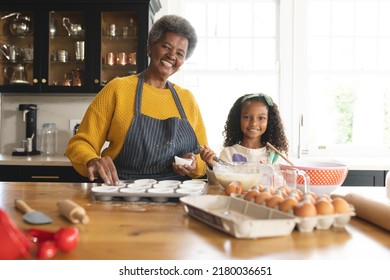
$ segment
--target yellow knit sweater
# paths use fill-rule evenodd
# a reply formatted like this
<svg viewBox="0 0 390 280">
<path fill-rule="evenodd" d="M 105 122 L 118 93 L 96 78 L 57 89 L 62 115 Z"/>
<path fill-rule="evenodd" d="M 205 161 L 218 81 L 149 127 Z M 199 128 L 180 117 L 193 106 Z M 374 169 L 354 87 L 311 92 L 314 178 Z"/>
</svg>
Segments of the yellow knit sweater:
<svg viewBox="0 0 390 280">
<path fill-rule="evenodd" d="M 69 141 L 66 153 L 76 171 L 82 175 L 88 177 L 87 172 L 86 163 L 91 159 L 102 156 L 108 156 L 114 159 L 119 153 L 122 147 L 134 114 L 134 108 L 136 88 L 138 80 L 136 75 L 112 79 L 96 96 L 87 110 L 81 123 L 77 133 Z M 177 117 L 181 118 L 173 97 L 169 89 L 159 89 L 144 83 L 141 106 L 141 113 L 160 120 L 166 119 L 172 117 Z M 189 122 L 193 128 L 200 145 L 205 145 L 207 142 L 206 130 L 204 124 L 197 102 L 191 92 L 176 85 L 174 85 Z M 192 177 L 199 177 L 204 175 L 206 170 L 205 164 L 197 154 L 197 167 Z M 107 140 L 110 145 L 102 151 L 101 150 Z"/>
</svg>

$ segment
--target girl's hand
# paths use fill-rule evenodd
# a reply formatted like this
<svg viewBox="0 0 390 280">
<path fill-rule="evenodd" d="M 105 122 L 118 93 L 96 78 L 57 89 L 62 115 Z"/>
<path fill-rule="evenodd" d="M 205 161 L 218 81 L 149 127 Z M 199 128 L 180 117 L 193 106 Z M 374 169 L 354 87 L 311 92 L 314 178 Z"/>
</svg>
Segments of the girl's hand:
<svg viewBox="0 0 390 280">
<path fill-rule="evenodd" d="M 200 156 L 202 160 L 206 162 L 209 168 L 212 168 L 215 164 L 215 162 L 213 158 L 217 155 L 215 153 L 213 150 L 212 151 L 208 145 L 203 146 L 205 147 L 200 147 Z"/>
<path fill-rule="evenodd" d="M 194 154 L 192 153 L 187 153 L 179 157 L 182 157 L 180 158 L 192 159 L 192 164 L 188 165 L 190 164 L 179 165 L 174 162 L 173 163 L 172 167 L 174 172 L 182 176 L 190 176 L 191 173 L 195 171 L 197 162 L 196 163 L 196 158 Z"/>
</svg>

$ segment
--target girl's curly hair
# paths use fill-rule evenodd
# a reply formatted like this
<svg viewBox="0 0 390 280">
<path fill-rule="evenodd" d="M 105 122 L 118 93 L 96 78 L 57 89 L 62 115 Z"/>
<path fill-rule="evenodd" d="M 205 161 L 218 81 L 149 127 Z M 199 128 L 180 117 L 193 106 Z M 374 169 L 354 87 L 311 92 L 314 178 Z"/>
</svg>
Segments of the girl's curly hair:
<svg viewBox="0 0 390 280">
<path fill-rule="evenodd" d="M 284 127 L 277 104 L 275 104 L 269 96 L 264 94 L 258 93 L 260 94 L 250 94 L 244 95 L 237 99 L 230 110 L 225 124 L 223 133 L 224 139 L 223 147 L 231 146 L 235 144 L 240 144 L 243 138 L 243 134 L 240 123 L 241 115 L 241 110 L 244 104 L 249 101 L 258 101 L 264 103 L 268 109 L 268 120 L 267 129 L 261 137 L 261 142 L 262 146 L 265 146 L 267 141 L 268 142 L 287 155 L 289 147 L 288 140 L 284 131 Z"/>
</svg>

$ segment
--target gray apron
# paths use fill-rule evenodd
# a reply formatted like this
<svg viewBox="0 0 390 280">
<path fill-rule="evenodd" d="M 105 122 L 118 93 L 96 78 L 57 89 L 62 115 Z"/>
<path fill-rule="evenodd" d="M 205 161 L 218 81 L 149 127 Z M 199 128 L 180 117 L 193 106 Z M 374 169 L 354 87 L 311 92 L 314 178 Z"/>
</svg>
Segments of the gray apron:
<svg viewBox="0 0 390 280">
<path fill-rule="evenodd" d="M 193 129 L 187 119 L 183 108 L 176 91 L 168 80 L 167 83 L 182 118 L 173 117 L 163 120 L 156 119 L 141 113 L 141 104 L 144 79 L 144 75 L 142 72 L 139 77 L 136 92 L 134 114 L 133 119 L 128 131 L 122 148 L 118 156 L 114 159 L 114 163 L 117 169 L 118 175 L 121 180 L 127 180 L 143 178 L 153 178 L 158 180 L 165 179 L 176 179 L 181 180 L 188 179 L 188 177 L 181 176 L 173 172 L 172 165 L 175 156 L 180 156 L 186 153 L 199 153 L 199 147 L 197 139 Z M 163 104 L 159 104 L 159 105 L 163 111 Z"/>
</svg>

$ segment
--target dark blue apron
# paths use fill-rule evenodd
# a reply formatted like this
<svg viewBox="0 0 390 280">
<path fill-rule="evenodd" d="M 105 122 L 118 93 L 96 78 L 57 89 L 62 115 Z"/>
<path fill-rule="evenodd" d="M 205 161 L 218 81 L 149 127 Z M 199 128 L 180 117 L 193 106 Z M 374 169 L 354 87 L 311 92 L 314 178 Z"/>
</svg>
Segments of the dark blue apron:
<svg viewBox="0 0 390 280">
<path fill-rule="evenodd" d="M 197 139 L 193 129 L 187 119 L 183 108 L 176 91 L 168 80 L 167 83 L 182 118 L 174 117 L 163 120 L 156 119 L 141 113 L 141 104 L 144 79 L 144 74 L 141 73 L 138 80 L 135 101 L 134 116 L 126 136 L 122 149 L 114 161 L 120 180 L 127 180 L 143 178 L 153 178 L 158 180 L 167 179 L 185 180 L 189 177 L 181 176 L 173 172 L 172 165 L 175 156 L 180 156 L 186 153 L 199 153 L 199 147 Z M 163 111 L 163 104 L 158 104 L 161 108 Z"/>
</svg>

